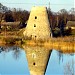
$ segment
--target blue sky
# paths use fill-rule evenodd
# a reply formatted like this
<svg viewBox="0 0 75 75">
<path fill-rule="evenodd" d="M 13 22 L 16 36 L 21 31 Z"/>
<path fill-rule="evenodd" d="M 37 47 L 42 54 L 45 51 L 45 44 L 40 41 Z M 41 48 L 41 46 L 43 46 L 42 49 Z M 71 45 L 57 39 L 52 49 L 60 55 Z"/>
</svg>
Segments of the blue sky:
<svg viewBox="0 0 75 75">
<path fill-rule="evenodd" d="M 59 10 L 64 8 L 68 10 L 69 10 L 74 7 L 74 0 L 0 0 L 0 4 L 1 3 L 6 6 L 12 8 L 21 8 L 27 10 L 29 10 L 29 12 L 33 5 L 34 6 L 44 6 L 48 7 L 49 5 L 49 1 L 50 3 L 50 7 L 52 11 L 59 11 Z"/>
</svg>

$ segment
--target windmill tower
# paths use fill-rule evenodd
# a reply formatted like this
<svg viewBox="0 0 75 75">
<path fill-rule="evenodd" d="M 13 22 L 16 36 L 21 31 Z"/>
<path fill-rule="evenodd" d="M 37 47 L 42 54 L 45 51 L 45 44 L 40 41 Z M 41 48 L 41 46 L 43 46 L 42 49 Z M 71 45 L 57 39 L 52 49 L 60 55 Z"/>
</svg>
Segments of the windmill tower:
<svg viewBox="0 0 75 75">
<path fill-rule="evenodd" d="M 51 50 L 48 49 L 43 47 L 35 46 L 36 47 L 26 46 L 24 45 L 23 47 L 26 53 L 26 55 L 28 63 L 30 74 L 31 75 L 45 75 L 46 70 L 49 58 L 51 54 Z"/>
<path fill-rule="evenodd" d="M 40 39 L 44 40 L 49 39 L 51 34 L 50 31 L 50 24 L 48 18 L 47 8 L 42 6 L 35 6 L 37 7 L 32 7 L 32 10 L 31 10 L 29 18 L 26 29 L 25 30 L 23 33 L 23 35 L 35 40 L 39 40 Z"/>
</svg>

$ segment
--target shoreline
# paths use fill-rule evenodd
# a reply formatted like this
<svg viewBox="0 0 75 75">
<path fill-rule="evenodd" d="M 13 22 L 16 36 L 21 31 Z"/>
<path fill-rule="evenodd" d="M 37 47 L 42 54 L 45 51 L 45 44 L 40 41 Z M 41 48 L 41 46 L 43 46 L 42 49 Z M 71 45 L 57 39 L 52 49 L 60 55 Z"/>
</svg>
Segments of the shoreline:
<svg viewBox="0 0 75 75">
<path fill-rule="evenodd" d="M 52 38 L 46 41 L 35 41 L 35 40 L 22 40 L 22 39 L 19 39 L 17 38 L 18 39 L 14 38 L 13 40 L 11 37 L 9 41 L 8 38 L 5 39 L 0 39 L 0 46 L 4 46 L 5 45 L 9 46 L 10 44 L 12 47 L 13 45 L 21 46 L 21 45 L 25 45 L 26 46 L 27 45 L 27 46 L 40 46 L 40 47 L 42 46 L 42 47 L 44 47 L 49 49 L 55 49 L 55 50 L 59 50 L 60 52 L 62 52 L 62 53 L 75 53 L 75 37 L 73 37 L 73 40 L 72 37 L 69 38 L 69 37 L 62 38 L 61 36 L 60 38 Z M 68 39 L 67 41 L 66 39 Z M 64 39 L 65 39 L 65 40 Z M 71 39 L 71 40 L 70 40 Z M 15 40 L 15 41 L 14 41 Z M 13 41 L 14 41 L 14 42 Z"/>
</svg>

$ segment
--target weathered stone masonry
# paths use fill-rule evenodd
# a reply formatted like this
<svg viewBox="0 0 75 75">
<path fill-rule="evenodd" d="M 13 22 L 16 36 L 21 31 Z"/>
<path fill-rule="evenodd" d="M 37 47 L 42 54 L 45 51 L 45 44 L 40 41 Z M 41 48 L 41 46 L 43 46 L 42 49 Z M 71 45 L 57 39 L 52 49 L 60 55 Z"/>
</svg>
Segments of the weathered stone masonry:
<svg viewBox="0 0 75 75">
<path fill-rule="evenodd" d="M 45 7 L 39 6 L 41 7 L 33 7 L 30 13 L 29 19 L 27 25 L 27 26 L 24 32 L 23 31 L 24 36 L 30 37 L 32 39 L 37 40 L 41 39 L 44 40 L 50 38 L 50 25 L 48 19 L 47 8 Z"/>
</svg>

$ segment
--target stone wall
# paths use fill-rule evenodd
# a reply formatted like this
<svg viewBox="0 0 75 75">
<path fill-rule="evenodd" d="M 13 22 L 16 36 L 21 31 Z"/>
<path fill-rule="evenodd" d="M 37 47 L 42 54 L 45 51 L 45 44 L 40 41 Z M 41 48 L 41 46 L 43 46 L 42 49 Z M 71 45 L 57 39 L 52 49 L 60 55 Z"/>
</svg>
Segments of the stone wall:
<svg viewBox="0 0 75 75">
<path fill-rule="evenodd" d="M 24 36 L 30 37 L 31 38 L 35 40 L 39 40 L 40 39 L 44 40 L 50 38 L 50 25 L 48 19 L 47 8 L 45 7 L 40 6 L 38 7 L 33 7 L 30 13 L 29 19 L 27 25 L 27 26 L 24 32 L 23 31 Z"/>
</svg>

